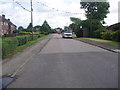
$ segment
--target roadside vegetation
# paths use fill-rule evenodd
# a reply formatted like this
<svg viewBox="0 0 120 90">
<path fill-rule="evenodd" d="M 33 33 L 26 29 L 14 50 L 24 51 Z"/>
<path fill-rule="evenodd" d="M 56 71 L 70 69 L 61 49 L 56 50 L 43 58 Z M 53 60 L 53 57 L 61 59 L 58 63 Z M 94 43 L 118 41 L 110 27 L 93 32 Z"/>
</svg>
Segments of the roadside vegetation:
<svg viewBox="0 0 120 90">
<path fill-rule="evenodd" d="M 107 45 L 109 41 L 109 44 L 114 45 L 115 45 L 119 44 L 120 40 L 120 23 L 116 23 L 116 24 L 109 28 L 108 26 L 104 26 L 104 24 L 106 24 L 104 20 L 104 18 L 107 18 L 107 14 L 109 13 L 109 7 L 110 7 L 109 3 L 105 0 L 105 2 L 80 2 L 81 6 L 81 9 L 84 9 L 85 13 L 87 19 L 85 20 L 81 20 L 80 18 L 72 17 L 69 19 L 73 22 L 67 27 L 70 27 L 73 31 L 75 34 L 74 36 L 73 34 L 74 38 L 76 34 L 77 39 L 78 38 L 84 37 L 88 38 L 86 39 L 91 38 L 89 39 L 94 38 L 95 41 L 99 41 L 104 43 L 106 39 L 106 41 Z M 96 37 L 96 40 L 95 39 Z"/>
<path fill-rule="evenodd" d="M 100 39 L 96 38 L 87 38 L 83 37 L 82 39 L 84 39 L 94 41 L 107 44 L 110 45 L 119 47 L 118 46 L 120 47 L 120 42 L 113 41 L 109 40 Z"/>
<path fill-rule="evenodd" d="M 2 39 L 2 57 L 3 59 L 16 53 L 17 52 L 18 52 L 34 44 L 40 40 L 43 40 L 44 38 L 52 33 L 52 29 L 51 28 L 48 24 L 47 21 L 44 21 L 43 25 L 41 26 L 38 25 L 33 28 L 33 32 L 31 29 L 32 29 L 31 22 L 28 26 L 27 29 L 25 29 L 21 26 L 17 29 L 19 30 L 15 30 L 13 33 L 12 37 L 7 37 L 7 35 L 3 36 Z"/>
</svg>

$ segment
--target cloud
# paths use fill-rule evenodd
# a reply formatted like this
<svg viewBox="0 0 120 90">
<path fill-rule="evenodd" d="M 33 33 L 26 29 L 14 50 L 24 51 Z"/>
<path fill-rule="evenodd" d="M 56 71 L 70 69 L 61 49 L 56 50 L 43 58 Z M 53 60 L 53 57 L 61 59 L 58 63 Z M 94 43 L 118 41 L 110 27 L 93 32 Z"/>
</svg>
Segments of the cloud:
<svg viewBox="0 0 120 90">
<path fill-rule="evenodd" d="M 42 25 L 44 21 L 46 19 L 52 28 L 61 27 L 63 28 L 65 26 L 71 24 L 70 17 L 74 17 L 81 18 L 82 20 L 86 19 L 84 13 L 84 10 L 81 10 L 80 7 L 80 0 L 33 0 L 33 10 L 34 10 L 33 14 L 33 18 L 34 26 L 37 25 Z M 30 15 L 31 13 L 24 10 L 18 5 L 11 0 L 0 0 L 3 2 L 1 3 L 0 4 L 1 7 L 0 12 L 1 14 L 5 14 L 6 16 L 6 18 L 10 18 L 12 22 L 16 24 L 18 26 L 22 26 L 27 27 L 31 20 L 29 19 L 31 19 Z M 117 5 L 116 6 L 117 2 L 110 0 L 109 0 L 111 5 L 110 10 L 110 14 L 108 14 L 108 18 L 104 20 L 108 23 L 106 24 L 113 24 L 117 22 L 118 18 L 117 10 L 118 6 Z M 30 10 L 30 0 L 14 0 L 20 2 L 26 9 Z M 74 15 L 76 14 L 65 13 L 67 10 L 67 12 L 76 13 L 83 13 L 83 14 Z M 42 5 L 39 3 L 37 2 L 41 2 L 47 5 L 49 7 L 46 7 Z M 55 10 L 54 10 L 51 8 L 55 8 Z M 113 16 L 115 17 L 113 20 Z M 57 8 L 59 11 L 56 10 Z"/>
</svg>

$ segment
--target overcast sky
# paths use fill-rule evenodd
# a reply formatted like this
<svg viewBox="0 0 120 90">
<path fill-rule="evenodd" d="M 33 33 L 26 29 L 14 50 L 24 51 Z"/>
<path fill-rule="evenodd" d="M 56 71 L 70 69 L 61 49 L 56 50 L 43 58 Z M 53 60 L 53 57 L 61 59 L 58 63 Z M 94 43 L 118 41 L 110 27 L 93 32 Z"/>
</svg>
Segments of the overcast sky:
<svg viewBox="0 0 120 90">
<path fill-rule="evenodd" d="M 86 19 L 84 15 L 84 10 L 80 9 L 80 0 L 33 0 L 33 25 L 42 25 L 44 21 L 44 20 L 48 20 L 47 21 L 52 28 L 56 28 L 59 27 L 63 28 L 65 26 L 69 25 L 71 23 L 70 18 L 71 17 L 76 17 L 81 19 L 84 20 Z M 15 3 L 16 1 L 18 2 L 24 7 L 28 10 L 30 10 L 30 0 L 4 0 L 0 0 L 0 15 L 5 14 L 6 18 L 10 18 L 10 19 L 15 25 L 20 26 L 27 27 L 31 20 L 30 14 L 31 14 L 30 12 L 25 10 L 22 8 L 16 3 Z M 120 0 L 108 0 L 109 3 L 110 1 L 110 7 L 109 9 L 110 13 L 106 16 L 109 16 L 105 19 L 106 25 L 110 25 L 118 22 L 118 3 Z M 37 2 L 42 2 L 43 4 L 39 3 Z M 48 6 L 45 6 L 46 4 Z M 44 3 L 45 5 L 43 5 Z"/>
</svg>

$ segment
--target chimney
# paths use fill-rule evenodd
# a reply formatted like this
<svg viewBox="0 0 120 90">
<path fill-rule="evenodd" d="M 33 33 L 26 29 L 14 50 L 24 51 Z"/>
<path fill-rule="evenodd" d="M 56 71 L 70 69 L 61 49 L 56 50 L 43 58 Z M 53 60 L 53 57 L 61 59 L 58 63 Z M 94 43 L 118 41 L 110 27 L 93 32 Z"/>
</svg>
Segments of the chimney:
<svg viewBox="0 0 120 90">
<path fill-rule="evenodd" d="M 7 20 L 10 21 L 10 19 Z"/>
<path fill-rule="evenodd" d="M 5 15 L 3 13 L 2 17 L 5 18 Z"/>
</svg>

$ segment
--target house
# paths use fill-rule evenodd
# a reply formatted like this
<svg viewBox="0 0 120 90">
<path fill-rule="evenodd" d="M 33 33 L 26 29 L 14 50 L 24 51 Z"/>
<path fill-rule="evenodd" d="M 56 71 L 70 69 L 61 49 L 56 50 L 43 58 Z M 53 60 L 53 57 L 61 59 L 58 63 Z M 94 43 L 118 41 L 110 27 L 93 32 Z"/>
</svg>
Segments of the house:
<svg viewBox="0 0 120 90">
<path fill-rule="evenodd" d="M 7 34 L 8 35 L 12 35 L 14 30 L 16 30 L 17 27 L 15 27 L 17 26 L 13 24 L 10 20 L 11 19 L 7 19 L 6 20 L 5 15 L 1 15 L 3 16 L 0 16 L 0 36 Z"/>
<path fill-rule="evenodd" d="M 116 31 L 116 30 L 120 30 L 120 22 L 118 23 L 116 23 L 107 27 L 106 28 L 106 29 Z"/>
</svg>

